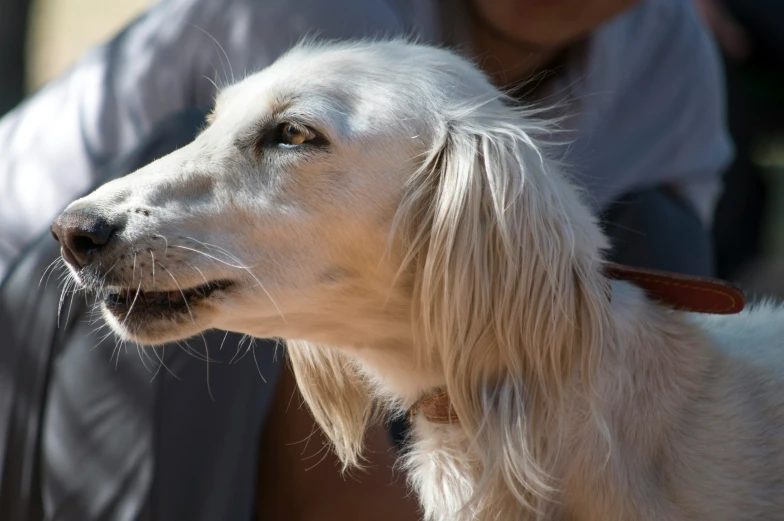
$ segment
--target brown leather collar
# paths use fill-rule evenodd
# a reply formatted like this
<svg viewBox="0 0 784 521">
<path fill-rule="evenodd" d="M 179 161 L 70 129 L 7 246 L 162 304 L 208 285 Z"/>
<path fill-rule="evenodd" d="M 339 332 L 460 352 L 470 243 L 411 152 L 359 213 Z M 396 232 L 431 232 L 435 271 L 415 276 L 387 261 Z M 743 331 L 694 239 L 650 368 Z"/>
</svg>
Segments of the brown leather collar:
<svg viewBox="0 0 784 521">
<path fill-rule="evenodd" d="M 737 314 L 745 308 L 745 298 L 741 290 L 729 283 L 721 280 L 656 270 L 644 269 L 613 263 L 605 263 L 604 274 L 610 279 L 628 281 L 645 290 L 649 297 L 668 307 L 683 311 L 700 313 L 721 314 Z"/>
<path fill-rule="evenodd" d="M 741 290 L 729 283 L 715 279 L 680 274 L 656 270 L 643 269 L 612 263 L 606 263 L 604 272 L 608 279 L 628 281 L 645 290 L 649 297 L 663 305 L 680 311 L 716 314 L 737 314 L 745 308 L 745 298 Z M 459 418 L 452 407 L 448 394 L 445 390 L 439 390 L 421 397 L 409 410 L 409 422 L 413 420 L 420 411 L 429 422 L 439 424 L 450 424 L 459 423 Z"/>
</svg>

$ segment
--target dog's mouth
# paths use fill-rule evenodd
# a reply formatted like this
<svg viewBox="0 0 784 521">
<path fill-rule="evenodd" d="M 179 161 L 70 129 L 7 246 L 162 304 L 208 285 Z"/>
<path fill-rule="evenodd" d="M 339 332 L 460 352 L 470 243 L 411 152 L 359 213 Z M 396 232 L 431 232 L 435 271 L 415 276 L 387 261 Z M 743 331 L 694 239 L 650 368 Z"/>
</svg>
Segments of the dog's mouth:
<svg viewBox="0 0 784 521">
<path fill-rule="evenodd" d="M 189 313 L 192 306 L 209 299 L 217 292 L 226 291 L 234 285 L 233 281 L 225 280 L 217 280 L 194 287 L 166 291 L 143 291 L 133 288 L 108 290 L 104 296 L 103 303 L 105 309 L 117 316 L 126 316 L 130 314 L 154 315 L 158 316 Z"/>
</svg>

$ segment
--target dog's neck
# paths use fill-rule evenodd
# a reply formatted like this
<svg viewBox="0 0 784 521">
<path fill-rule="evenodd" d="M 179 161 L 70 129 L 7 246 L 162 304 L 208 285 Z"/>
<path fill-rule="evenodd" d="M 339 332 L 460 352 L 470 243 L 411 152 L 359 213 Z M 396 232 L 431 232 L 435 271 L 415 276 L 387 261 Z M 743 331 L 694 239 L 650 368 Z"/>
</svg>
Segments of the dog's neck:
<svg viewBox="0 0 784 521">
<path fill-rule="evenodd" d="M 684 411 L 699 398 L 706 380 L 715 379 L 721 357 L 711 345 L 711 341 L 698 325 L 701 316 L 673 310 L 654 302 L 637 286 L 626 282 L 612 282 L 611 327 L 612 337 L 607 339 L 608 355 L 598 369 L 593 402 L 588 392 L 574 398 L 575 412 L 567 422 L 565 438 L 580 439 L 583 445 L 570 453 L 571 461 L 560 461 L 555 471 L 564 484 L 559 494 L 570 519 L 610 519 L 620 505 L 626 505 L 627 518 L 650 518 L 651 513 L 642 513 L 637 510 L 645 502 L 643 497 L 635 497 L 634 492 L 649 490 L 650 469 L 657 464 L 659 446 L 647 440 L 671 440 L 670 433 L 679 429 L 672 411 Z M 591 417 L 588 410 L 591 406 L 596 408 L 595 421 L 580 423 L 577 418 Z M 639 466 L 629 473 L 628 464 L 634 460 Z"/>
<path fill-rule="evenodd" d="M 414 362 L 414 341 L 386 340 L 361 348 L 351 349 L 353 355 L 360 363 L 369 375 L 373 376 L 379 393 L 403 407 L 409 407 L 421 396 L 427 394 L 430 390 L 443 387 L 445 380 L 443 373 L 438 366 L 423 367 L 423 365 Z"/>
<path fill-rule="evenodd" d="M 608 354 L 597 369 L 596 387 L 589 392 L 582 388 L 579 376 L 574 376 L 557 422 L 533 427 L 540 436 L 551 441 L 542 457 L 548 461 L 537 461 L 557 480 L 557 496 L 537 505 L 553 513 L 549 518 L 590 519 L 608 519 L 612 510 L 603 511 L 602 497 L 609 505 L 632 504 L 624 495 L 630 490 L 644 490 L 646 484 L 632 481 L 647 478 L 614 474 L 616 467 L 610 460 L 616 457 L 621 461 L 646 461 L 656 455 L 639 453 L 639 437 L 654 436 L 673 428 L 665 411 L 682 409 L 699 387 L 698 381 L 705 376 L 713 356 L 699 331 L 686 314 L 669 309 L 653 302 L 637 286 L 621 281 L 611 283 L 613 295 L 610 318 L 614 335 L 606 340 Z M 446 489 L 460 489 L 460 484 L 481 479 L 481 472 L 475 466 L 480 457 L 473 453 L 477 448 L 462 424 L 449 417 L 449 403 L 440 398 L 423 405 L 413 423 L 414 445 L 408 464 L 421 495 L 425 493 L 424 503 L 433 505 L 433 511 L 444 511 L 470 500 Z M 500 504 L 520 502 L 510 488 Z M 630 425 L 627 418 L 646 418 L 644 424 Z M 567 440 L 580 440 L 580 447 L 561 445 Z M 500 437 L 490 443 L 504 446 L 510 440 Z M 510 432 L 496 426 L 490 428 L 508 436 Z M 521 410 L 530 404 L 519 403 Z M 657 396 L 655 404 L 649 396 Z"/>
</svg>

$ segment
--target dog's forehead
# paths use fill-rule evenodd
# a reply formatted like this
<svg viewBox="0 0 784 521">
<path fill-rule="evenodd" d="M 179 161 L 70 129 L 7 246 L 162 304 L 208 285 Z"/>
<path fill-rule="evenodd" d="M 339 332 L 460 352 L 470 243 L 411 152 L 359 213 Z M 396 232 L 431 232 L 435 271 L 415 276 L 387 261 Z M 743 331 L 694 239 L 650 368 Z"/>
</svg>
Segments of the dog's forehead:
<svg viewBox="0 0 784 521">
<path fill-rule="evenodd" d="M 361 134 L 367 138 L 371 129 L 384 129 L 388 137 L 395 130 L 412 124 L 418 115 L 428 112 L 416 104 L 423 98 L 404 94 L 413 91 L 402 78 L 394 86 L 392 81 L 380 81 L 373 71 L 365 70 L 358 72 L 352 63 L 339 63 L 314 59 L 293 59 L 283 61 L 249 77 L 223 91 L 216 102 L 215 116 L 238 131 L 243 127 L 253 127 L 260 121 L 272 121 L 279 118 L 294 118 L 334 137 Z"/>
<path fill-rule="evenodd" d="M 272 122 L 281 118 L 294 118 L 331 136 L 370 138 L 383 133 L 386 139 L 406 134 L 422 135 L 435 125 L 452 98 L 471 99 L 494 92 L 486 78 L 463 59 L 439 49 L 422 47 L 400 42 L 379 44 L 322 46 L 295 48 L 269 66 L 221 92 L 216 102 L 215 119 L 224 121 L 221 132 L 246 132 L 260 121 Z"/>
<path fill-rule="evenodd" d="M 351 103 L 359 103 L 368 98 L 383 104 L 384 100 L 404 98 L 407 106 L 414 106 L 422 98 L 415 93 L 427 91 L 426 87 L 434 83 L 454 84 L 450 77 L 459 62 L 453 62 L 456 58 L 439 50 L 414 46 L 398 42 L 360 46 L 340 45 L 295 48 L 264 69 L 225 89 L 218 96 L 216 105 L 235 104 L 247 106 L 279 106 L 290 101 L 312 104 L 329 101 L 331 106 L 344 105 L 335 108 L 348 109 Z"/>
<path fill-rule="evenodd" d="M 270 68 L 253 75 L 221 92 L 216 101 L 215 112 L 219 119 L 222 115 L 232 114 L 231 121 L 255 121 L 274 115 L 294 116 L 306 121 L 335 125 L 349 114 L 355 114 L 367 92 L 356 81 L 350 82 L 342 80 L 342 74 L 334 69 L 331 73 L 300 70 L 282 70 L 278 68 Z"/>
</svg>

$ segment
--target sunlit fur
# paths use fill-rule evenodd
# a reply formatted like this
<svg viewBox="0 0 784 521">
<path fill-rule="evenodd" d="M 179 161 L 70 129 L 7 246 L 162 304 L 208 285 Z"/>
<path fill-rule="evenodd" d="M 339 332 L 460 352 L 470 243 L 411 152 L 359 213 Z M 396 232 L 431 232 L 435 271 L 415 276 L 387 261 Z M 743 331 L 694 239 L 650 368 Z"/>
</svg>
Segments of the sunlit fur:
<svg viewBox="0 0 784 521">
<path fill-rule="evenodd" d="M 401 414 L 424 394 L 445 386 L 461 422 L 455 425 L 435 425 L 417 416 L 405 464 L 429 520 L 695 520 L 784 519 L 784 315 L 772 305 L 729 318 L 694 316 L 659 307 L 628 283 L 607 281 L 600 270 L 607 243 L 590 209 L 543 143 L 552 139 L 553 122 L 540 121 L 541 111 L 516 108 L 470 63 L 450 52 L 401 41 L 299 46 L 269 68 L 223 91 L 209 126 L 191 145 L 77 202 L 78 208 L 121 212 L 126 204 L 174 209 L 162 218 L 131 215 L 132 224 L 118 237 L 132 245 L 147 233 L 192 237 L 232 254 L 232 266 L 195 254 L 181 254 L 208 279 L 235 279 L 238 287 L 193 310 L 189 321 L 114 327 L 122 334 L 153 343 L 214 327 L 288 340 L 288 354 L 303 396 L 347 468 L 362 464 L 362 438 L 368 424 L 388 412 Z M 275 113 L 292 111 L 330 139 L 330 149 L 267 149 L 260 158 L 233 144 Z M 186 276 L 188 263 L 157 253 L 175 277 Z"/>
</svg>

